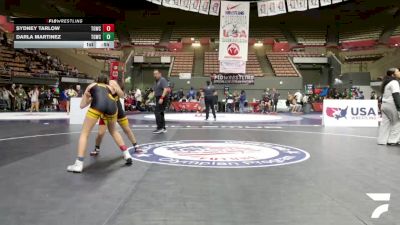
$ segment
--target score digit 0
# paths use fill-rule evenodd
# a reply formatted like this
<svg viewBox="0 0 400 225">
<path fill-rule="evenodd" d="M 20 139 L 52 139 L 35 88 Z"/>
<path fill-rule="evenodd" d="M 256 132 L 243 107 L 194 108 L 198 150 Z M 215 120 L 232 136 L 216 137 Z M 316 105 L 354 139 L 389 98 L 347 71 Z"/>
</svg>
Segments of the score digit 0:
<svg viewBox="0 0 400 225">
<path fill-rule="evenodd" d="M 115 31 L 114 26 L 114 24 L 104 24 L 102 25 L 103 31 L 104 32 L 114 32 Z"/>
</svg>

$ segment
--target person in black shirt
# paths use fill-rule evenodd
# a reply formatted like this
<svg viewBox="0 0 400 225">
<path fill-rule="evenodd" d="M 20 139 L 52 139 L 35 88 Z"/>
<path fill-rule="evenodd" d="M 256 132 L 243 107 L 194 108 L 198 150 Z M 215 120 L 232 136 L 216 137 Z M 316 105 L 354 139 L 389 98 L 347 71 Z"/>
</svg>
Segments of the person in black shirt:
<svg viewBox="0 0 400 225">
<path fill-rule="evenodd" d="M 208 120 L 209 116 L 209 111 L 211 106 L 213 117 L 214 117 L 214 121 L 216 121 L 216 115 L 214 105 L 214 100 L 215 90 L 214 86 L 211 85 L 210 81 L 207 81 L 206 84 L 207 84 L 204 88 L 205 103 L 206 109 L 206 119 L 204 120 Z"/>
<path fill-rule="evenodd" d="M 157 128 L 153 133 L 155 134 L 166 133 L 167 131 L 165 125 L 165 115 L 164 113 L 166 105 L 167 100 L 168 88 L 168 83 L 167 81 L 158 70 L 154 70 L 153 74 L 155 78 L 155 82 L 153 87 L 155 98 L 156 96 L 156 105 L 154 113 L 156 118 Z"/>
</svg>

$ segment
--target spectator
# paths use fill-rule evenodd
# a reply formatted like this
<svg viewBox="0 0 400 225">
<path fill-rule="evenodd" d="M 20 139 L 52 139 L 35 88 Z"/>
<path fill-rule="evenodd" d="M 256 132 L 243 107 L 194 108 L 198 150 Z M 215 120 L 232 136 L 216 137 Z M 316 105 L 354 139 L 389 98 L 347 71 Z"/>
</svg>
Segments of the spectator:
<svg viewBox="0 0 400 225">
<path fill-rule="evenodd" d="M 11 97 L 13 97 L 12 93 L 4 87 L 3 86 L 1 93 L 2 91 L 2 96 L 3 102 L 4 100 L 7 104 L 7 109 L 11 110 Z"/>
<path fill-rule="evenodd" d="M 280 95 L 280 93 L 274 88 L 273 87 L 271 97 L 272 103 L 271 101 L 272 110 L 273 112 L 277 112 L 277 106 L 279 101 Z"/>
<path fill-rule="evenodd" d="M 74 90 L 72 86 L 70 86 L 70 88 L 65 91 L 66 93 L 66 98 L 67 96 L 66 101 L 67 99 L 66 105 L 66 109 L 68 115 L 70 111 L 70 101 L 72 97 L 76 97 L 77 96 L 77 92 Z"/>
<path fill-rule="evenodd" d="M 196 98 L 196 92 L 193 87 L 191 87 L 187 96 L 188 100 L 190 101 Z"/>
<path fill-rule="evenodd" d="M 378 96 L 375 91 L 372 91 L 371 94 L 371 98 L 369 99 L 373 100 L 377 100 L 378 98 Z"/>
<path fill-rule="evenodd" d="M 270 113 L 271 107 L 271 94 L 269 93 L 269 89 L 266 89 L 264 95 L 262 96 L 262 100 L 263 98 L 261 105 L 262 103 L 262 112 L 265 113 Z"/>
<path fill-rule="evenodd" d="M 229 112 L 233 112 L 234 110 L 234 99 L 233 94 L 232 94 L 229 92 L 227 92 L 226 99 L 226 111 Z"/>
<path fill-rule="evenodd" d="M 138 88 L 136 88 L 135 95 L 134 95 L 136 102 L 136 109 L 140 111 L 142 111 L 141 105 L 143 100 L 141 90 Z"/>
<path fill-rule="evenodd" d="M 21 84 L 20 84 L 16 90 L 16 102 L 17 110 L 20 111 L 20 110 L 25 111 L 26 109 L 26 103 L 27 95 Z"/>
<path fill-rule="evenodd" d="M 46 112 L 52 109 L 53 100 L 54 96 L 50 89 L 49 89 L 45 92 L 44 96 L 45 96 L 44 104 L 45 102 L 45 108 Z"/>
<path fill-rule="evenodd" d="M 83 96 L 83 92 L 80 85 L 76 85 L 76 90 L 77 96 L 75 97 L 82 97 Z"/>
<path fill-rule="evenodd" d="M 30 91 L 29 95 L 31 99 L 31 107 L 30 112 L 32 112 L 35 107 L 36 112 L 39 112 L 39 94 L 40 94 L 39 90 L 37 86 L 34 86 L 34 89 Z"/>
<path fill-rule="evenodd" d="M 234 91 L 233 95 L 234 101 L 234 112 L 238 112 L 240 111 L 239 107 L 240 109 L 240 96 L 238 92 L 239 91 Z"/>
<path fill-rule="evenodd" d="M 74 67 L 71 72 L 72 76 L 77 76 L 79 73 L 78 69 L 75 67 Z"/>
<path fill-rule="evenodd" d="M 10 91 L 11 93 L 11 110 L 14 111 L 15 111 L 16 107 L 16 86 L 17 85 L 13 84 L 12 83 Z"/>
<path fill-rule="evenodd" d="M 242 90 L 239 98 L 239 112 L 241 113 L 245 112 L 244 111 L 246 100 L 246 94 L 244 90 Z"/>
<path fill-rule="evenodd" d="M 303 104 L 302 103 L 302 100 L 303 96 L 301 92 L 300 91 L 299 89 L 294 95 L 295 99 L 296 99 L 296 103 L 299 105 Z"/>
<path fill-rule="evenodd" d="M 178 92 L 177 94 L 178 98 L 177 100 L 179 101 L 181 99 L 185 96 L 184 93 L 183 89 L 181 88 Z"/>
</svg>

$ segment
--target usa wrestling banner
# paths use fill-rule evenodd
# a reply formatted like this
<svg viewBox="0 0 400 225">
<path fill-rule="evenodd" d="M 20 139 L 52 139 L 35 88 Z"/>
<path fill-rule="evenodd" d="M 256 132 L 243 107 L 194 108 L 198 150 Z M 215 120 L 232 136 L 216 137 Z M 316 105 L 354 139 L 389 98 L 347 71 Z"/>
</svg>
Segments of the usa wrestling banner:
<svg viewBox="0 0 400 225">
<path fill-rule="evenodd" d="M 220 20 L 219 53 L 219 61 L 228 60 L 247 61 L 248 49 L 249 23 L 250 2 L 242 2 L 222 1 L 221 4 Z"/>
<path fill-rule="evenodd" d="M 205 14 L 207 15 L 209 13 L 210 1 L 211 0 L 201 0 L 200 5 L 199 13 L 201 14 Z"/>
<path fill-rule="evenodd" d="M 254 85 L 254 75 L 242 74 L 212 74 L 211 77 L 211 79 L 214 85 L 215 85 L 222 84 L 220 85 L 227 84 L 241 84 Z"/>
<path fill-rule="evenodd" d="M 119 62 L 117 61 L 114 61 L 110 62 L 110 80 L 118 80 L 118 75 L 119 71 L 118 73 L 119 69 L 118 71 L 119 66 Z"/>
<path fill-rule="evenodd" d="M 220 62 L 219 72 L 222 73 L 238 73 L 242 74 L 246 73 L 246 61 L 235 61 L 226 60 L 222 61 L 218 61 Z"/>
</svg>

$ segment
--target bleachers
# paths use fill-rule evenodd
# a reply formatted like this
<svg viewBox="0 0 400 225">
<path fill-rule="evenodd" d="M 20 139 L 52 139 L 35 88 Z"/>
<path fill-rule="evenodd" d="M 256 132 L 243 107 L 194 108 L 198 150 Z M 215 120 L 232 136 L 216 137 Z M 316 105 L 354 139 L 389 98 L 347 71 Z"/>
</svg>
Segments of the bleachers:
<svg viewBox="0 0 400 225">
<path fill-rule="evenodd" d="M 321 29 L 317 29 L 299 28 L 295 28 L 291 30 L 294 36 L 295 36 L 296 40 L 299 44 L 310 46 L 324 46 L 326 43 L 326 31 Z"/>
<path fill-rule="evenodd" d="M 192 52 L 144 52 L 142 55 L 146 57 L 154 57 L 169 56 L 174 57 L 173 66 L 171 72 L 171 76 L 179 76 L 180 73 L 192 73 L 193 71 L 194 57 L 194 53 Z"/>
<path fill-rule="evenodd" d="M 280 42 L 287 41 L 286 37 L 284 35 L 279 29 L 270 27 L 265 27 L 267 28 L 250 28 L 250 38 L 263 39 L 268 38 L 272 38 L 277 40 Z"/>
<path fill-rule="evenodd" d="M 289 59 L 289 55 L 287 54 L 268 53 L 267 56 L 268 59 L 271 64 L 272 68 L 274 72 L 277 77 L 298 77 L 299 75 L 292 64 Z"/>
<path fill-rule="evenodd" d="M 400 36 L 400 26 L 397 26 L 393 33 L 392 32 L 392 36 Z"/>
<path fill-rule="evenodd" d="M 162 35 L 162 29 L 160 28 L 137 28 L 136 30 L 135 28 L 131 34 L 131 43 L 135 45 L 154 45 L 159 43 Z"/>
<path fill-rule="evenodd" d="M 343 30 L 339 32 L 339 42 L 350 41 L 370 40 L 378 40 L 383 30 L 383 27 L 374 27 L 357 29 L 353 29 L 349 27 L 341 29 Z"/>
<path fill-rule="evenodd" d="M 214 73 L 219 73 L 219 69 L 218 52 L 205 52 L 204 59 L 204 76 L 209 76 Z M 246 64 L 246 72 L 247 74 L 251 74 L 258 77 L 263 76 L 263 75 L 260 64 L 255 53 L 249 53 L 248 58 L 248 60 Z"/>
<path fill-rule="evenodd" d="M 211 27 L 198 28 L 184 27 L 175 27 L 172 32 L 170 40 L 172 42 L 177 42 L 179 39 L 184 38 L 202 38 L 206 37 L 213 38 L 216 40 L 220 39 L 219 38 L 219 31 L 218 27 L 211 28 Z"/>
<path fill-rule="evenodd" d="M 276 76 L 279 77 L 296 77 L 300 76 L 294 65 L 290 60 L 290 58 L 295 57 L 315 57 L 322 56 L 319 54 L 303 52 L 274 52 L 276 53 L 270 52 L 272 53 L 267 53 L 267 58 L 271 64 L 272 67 Z"/>
<path fill-rule="evenodd" d="M 25 49 L 20 49 L 16 50 L 10 47 L 0 46 L 0 70 L 2 70 L 2 74 L 6 73 L 13 76 L 20 77 L 47 76 L 56 76 L 64 75 L 68 76 L 73 75 L 71 72 L 74 67 L 70 65 L 65 65 L 60 62 L 55 67 L 53 61 L 54 58 L 50 57 L 50 64 L 46 64 L 49 56 L 42 52 L 40 55 L 39 52 L 41 51 L 35 50 L 35 52 Z M 81 74 L 74 74 L 74 76 L 79 77 L 84 77 L 87 75 Z M 9 68 L 6 72 L 5 65 Z"/>
</svg>

